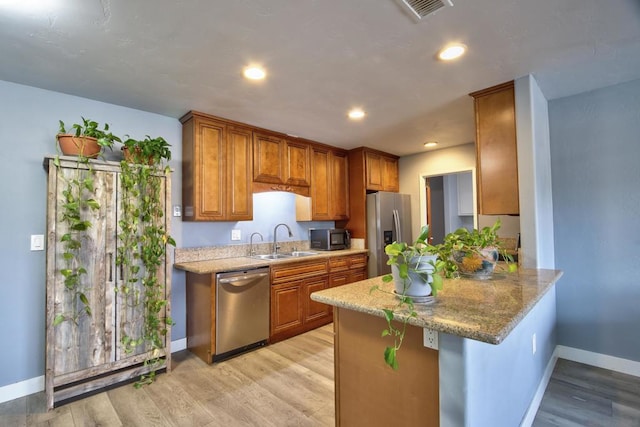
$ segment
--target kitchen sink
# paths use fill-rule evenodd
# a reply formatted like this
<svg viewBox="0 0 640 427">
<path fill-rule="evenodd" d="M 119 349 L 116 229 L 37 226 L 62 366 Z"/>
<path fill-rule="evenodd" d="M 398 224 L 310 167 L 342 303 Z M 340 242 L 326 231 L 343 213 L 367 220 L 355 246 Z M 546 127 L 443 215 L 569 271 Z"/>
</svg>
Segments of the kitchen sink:
<svg viewBox="0 0 640 427">
<path fill-rule="evenodd" d="M 293 255 L 278 253 L 280 254 L 267 254 L 255 255 L 249 256 L 249 258 L 265 260 L 268 260 L 283 259 L 292 257 Z"/>
<path fill-rule="evenodd" d="M 248 257 L 250 258 L 264 260 L 269 260 L 284 259 L 294 257 L 302 257 L 314 255 L 317 255 L 317 252 L 305 251 L 295 251 L 291 252 L 285 253 L 270 254 L 266 254 L 254 255 Z"/>
<path fill-rule="evenodd" d="M 306 256 L 317 255 L 317 252 L 303 251 L 295 251 L 285 254 L 294 257 L 302 257 Z"/>
</svg>

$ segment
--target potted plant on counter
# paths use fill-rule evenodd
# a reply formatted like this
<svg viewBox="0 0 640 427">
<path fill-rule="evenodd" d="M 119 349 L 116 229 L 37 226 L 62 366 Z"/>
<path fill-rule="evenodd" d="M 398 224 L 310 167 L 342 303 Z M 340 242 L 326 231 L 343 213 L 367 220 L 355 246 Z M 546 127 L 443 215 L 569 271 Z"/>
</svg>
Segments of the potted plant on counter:
<svg viewBox="0 0 640 427">
<path fill-rule="evenodd" d="M 385 363 L 395 370 L 398 369 L 397 354 L 401 347 L 409 319 L 417 316 L 414 304 L 427 304 L 433 302 L 433 298 L 443 286 L 443 279 L 441 274 L 446 264 L 439 258 L 435 247 L 427 243 L 429 232 L 428 226 L 424 226 L 416 240 L 412 245 L 402 242 L 395 242 L 386 246 L 385 251 L 389 258 L 387 264 L 391 266 L 392 273 L 386 275 L 381 279 L 386 283 L 394 281 L 394 294 L 399 301 L 394 308 L 383 308 L 384 316 L 388 326 L 381 332 L 383 337 L 390 336 L 393 341 L 393 345 L 385 347 L 384 356 Z M 404 311 L 405 316 L 399 325 L 393 323 L 399 311 Z M 379 286 L 373 286 L 371 291 L 380 290 Z"/>
<path fill-rule="evenodd" d="M 464 228 L 460 228 L 453 232 L 446 235 L 442 244 L 436 245 L 435 249 L 439 257 L 445 264 L 445 273 L 448 278 L 463 276 L 483 280 L 491 278 L 500 254 L 507 261 L 509 271 L 515 271 L 517 267 L 513 262 L 513 258 L 502 246 L 497 233 L 501 225 L 499 218 L 492 226 L 488 226 L 478 229 L 469 230 Z"/>
</svg>

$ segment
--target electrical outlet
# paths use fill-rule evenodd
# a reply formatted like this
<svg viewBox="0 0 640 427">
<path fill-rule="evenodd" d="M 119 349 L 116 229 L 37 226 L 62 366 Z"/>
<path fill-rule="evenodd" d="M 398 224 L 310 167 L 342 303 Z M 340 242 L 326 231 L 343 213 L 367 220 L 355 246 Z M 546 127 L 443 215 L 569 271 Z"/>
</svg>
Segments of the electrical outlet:
<svg viewBox="0 0 640 427">
<path fill-rule="evenodd" d="M 424 328 L 423 331 L 423 343 L 424 347 L 430 348 L 436 350 L 438 350 L 438 332 L 434 330 L 426 328 Z"/>
<path fill-rule="evenodd" d="M 176 217 L 180 217 L 181 215 L 181 206 L 179 205 L 174 205 L 173 208 L 173 216 Z"/>
<path fill-rule="evenodd" d="M 536 336 L 535 332 L 532 336 L 532 354 L 535 355 L 537 350 Z"/>
<path fill-rule="evenodd" d="M 33 251 L 43 251 L 44 249 L 44 235 L 31 235 L 31 241 L 30 250 Z"/>
<path fill-rule="evenodd" d="M 241 240 L 241 230 L 239 229 L 233 229 L 231 232 L 231 240 L 233 241 L 237 241 Z"/>
</svg>

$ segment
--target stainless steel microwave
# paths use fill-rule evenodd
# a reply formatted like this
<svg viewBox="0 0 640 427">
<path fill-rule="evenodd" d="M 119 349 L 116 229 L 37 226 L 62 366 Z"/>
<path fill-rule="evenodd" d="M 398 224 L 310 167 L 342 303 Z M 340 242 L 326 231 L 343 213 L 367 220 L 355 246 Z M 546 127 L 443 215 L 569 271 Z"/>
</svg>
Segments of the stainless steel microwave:
<svg viewBox="0 0 640 427">
<path fill-rule="evenodd" d="M 345 249 L 350 248 L 350 235 L 348 230 L 342 229 L 309 229 L 310 249 L 313 249 L 327 251 Z"/>
</svg>

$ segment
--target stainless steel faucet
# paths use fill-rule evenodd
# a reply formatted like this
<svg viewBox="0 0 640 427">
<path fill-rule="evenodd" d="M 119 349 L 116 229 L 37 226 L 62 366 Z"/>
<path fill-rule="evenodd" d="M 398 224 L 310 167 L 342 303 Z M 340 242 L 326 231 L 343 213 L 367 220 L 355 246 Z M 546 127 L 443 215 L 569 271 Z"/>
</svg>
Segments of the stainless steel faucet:
<svg viewBox="0 0 640 427">
<path fill-rule="evenodd" d="M 277 231 L 278 227 L 282 226 L 286 227 L 288 231 L 288 235 L 290 238 L 293 237 L 293 233 L 288 225 L 284 223 L 281 223 L 276 225 L 274 229 L 273 246 L 273 254 L 277 254 L 278 249 L 280 248 L 277 244 Z"/>
<path fill-rule="evenodd" d="M 262 242 L 263 241 L 264 241 L 263 235 L 261 233 L 257 232 L 253 232 L 250 236 L 250 248 L 249 255 L 251 256 L 255 255 L 255 252 L 253 248 L 253 239 L 254 235 L 259 235 Z"/>
</svg>

